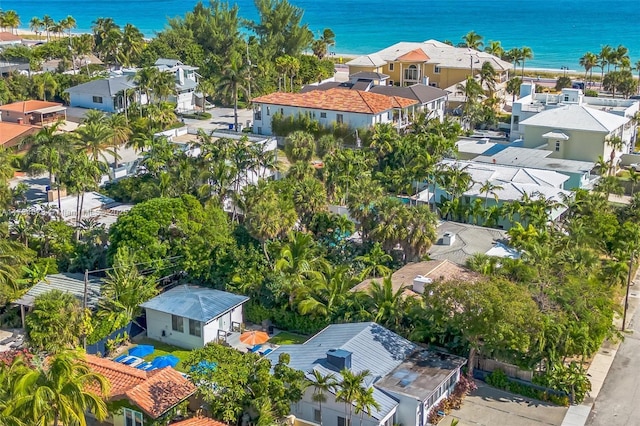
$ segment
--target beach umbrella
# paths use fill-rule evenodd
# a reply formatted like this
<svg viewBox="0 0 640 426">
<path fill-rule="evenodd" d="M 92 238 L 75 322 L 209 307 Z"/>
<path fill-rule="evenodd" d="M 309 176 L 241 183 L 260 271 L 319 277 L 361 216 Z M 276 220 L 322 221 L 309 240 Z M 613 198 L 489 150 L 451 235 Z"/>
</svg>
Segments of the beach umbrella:
<svg viewBox="0 0 640 426">
<path fill-rule="evenodd" d="M 269 340 L 269 336 L 267 333 L 260 331 L 249 331 L 244 333 L 240 337 L 240 342 L 252 346 L 264 343 Z"/>
<path fill-rule="evenodd" d="M 175 356 L 171 354 L 167 354 L 165 355 L 159 356 L 153 359 L 151 362 L 152 367 L 158 369 L 163 368 L 169 366 L 174 367 L 178 364 L 180 360 Z"/>
<path fill-rule="evenodd" d="M 144 357 L 153 353 L 155 349 L 154 346 L 150 345 L 138 345 L 138 346 L 131 348 L 128 352 L 130 356 Z"/>
</svg>

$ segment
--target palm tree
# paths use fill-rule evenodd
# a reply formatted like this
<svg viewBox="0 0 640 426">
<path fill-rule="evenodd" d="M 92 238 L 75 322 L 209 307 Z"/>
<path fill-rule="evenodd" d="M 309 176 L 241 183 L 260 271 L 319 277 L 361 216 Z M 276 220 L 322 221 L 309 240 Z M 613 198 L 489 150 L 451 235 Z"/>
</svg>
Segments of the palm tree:
<svg viewBox="0 0 640 426">
<path fill-rule="evenodd" d="M 230 60 L 223 70 L 218 82 L 221 93 L 225 96 L 232 99 L 234 110 L 234 130 L 238 132 L 238 92 L 241 92 L 248 97 L 247 83 L 249 82 L 248 77 L 248 65 L 243 61 L 241 56 L 235 54 L 230 56 Z"/>
<path fill-rule="evenodd" d="M 520 49 L 520 56 L 522 71 L 522 78 L 524 78 L 524 72 L 525 64 L 526 60 L 531 59 L 534 57 L 532 49 L 526 46 L 525 46 Z"/>
<path fill-rule="evenodd" d="M 347 425 L 352 425 L 352 416 L 354 404 L 358 397 L 358 394 L 364 391 L 364 381 L 370 374 L 370 370 L 364 370 L 356 374 L 349 369 L 345 368 L 340 371 L 342 378 L 337 388 L 336 397 L 336 402 L 343 402 L 345 405 L 345 415 L 347 418 Z"/>
<path fill-rule="evenodd" d="M 366 279 L 371 275 L 374 279 L 378 276 L 388 276 L 392 271 L 387 265 L 393 260 L 392 256 L 383 251 L 380 243 L 375 243 L 368 253 L 364 255 L 356 257 L 355 260 L 365 263 L 365 267 L 362 272 L 362 279 Z"/>
<path fill-rule="evenodd" d="M 370 417 L 372 413 L 372 409 L 380 410 L 380 405 L 373 396 L 374 388 L 371 386 L 365 389 L 362 389 L 357 393 L 355 401 L 355 413 L 360 415 L 360 426 L 363 426 L 364 415 L 365 413 Z"/>
<path fill-rule="evenodd" d="M 318 402 L 320 415 L 319 422 L 320 426 L 323 426 L 322 413 L 322 403 L 327 401 L 326 393 L 333 393 L 335 390 L 338 383 L 334 374 L 328 373 L 330 374 L 325 375 L 314 369 L 312 372 L 311 385 L 314 389 L 312 399 L 314 402 Z"/>
<path fill-rule="evenodd" d="M 640 82 L 640 60 L 638 60 L 635 64 L 634 68 L 637 72 L 638 70 L 638 79 Z M 639 89 L 640 91 L 640 85 L 638 85 Z"/>
<path fill-rule="evenodd" d="M 110 147 L 114 136 L 114 130 L 105 123 L 101 122 L 89 122 L 78 127 L 74 133 L 76 139 L 81 147 L 87 150 L 93 161 L 98 161 L 101 159 L 108 164 L 109 162 L 106 153 L 115 158 L 118 154 Z"/>
<path fill-rule="evenodd" d="M 125 66 L 131 66 L 137 63 L 143 47 L 144 39 L 143 33 L 130 23 L 127 23 L 124 27 L 122 33 L 120 55 L 120 62 Z"/>
<path fill-rule="evenodd" d="M 330 28 L 325 28 L 322 34 L 319 39 L 315 40 L 312 45 L 314 54 L 321 60 L 327 55 L 329 46 L 335 45 L 335 34 Z"/>
<path fill-rule="evenodd" d="M 298 304 L 298 309 L 302 315 L 306 315 L 310 314 L 322 318 L 331 318 L 335 317 L 337 309 L 344 306 L 346 298 L 352 288 L 360 282 L 360 279 L 351 275 L 349 269 L 346 265 L 336 267 L 326 266 L 322 272 L 312 274 L 305 287 L 299 289 L 298 293 L 300 301 Z"/>
<path fill-rule="evenodd" d="M 121 114 L 113 114 L 108 117 L 107 122 L 112 134 L 111 144 L 114 154 L 114 169 L 118 167 L 118 162 L 119 156 L 117 152 L 118 148 L 127 142 L 128 142 L 132 134 L 132 130 L 128 123 L 125 115 Z"/>
<path fill-rule="evenodd" d="M 60 22 L 60 26 L 61 24 L 62 28 L 68 30 L 69 43 L 71 43 L 71 32 L 73 28 L 74 30 L 77 26 L 76 20 L 70 15 L 69 15 L 65 18 L 63 18 Z"/>
<path fill-rule="evenodd" d="M 485 194 L 484 206 L 485 210 L 487 208 L 488 198 L 489 193 L 493 194 L 497 204 L 498 200 L 498 196 L 496 191 L 499 191 L 505 188 L 498 184 L 494 184 L 488 180 L 480 187 L 479 191 L 481 194 Z"/>
<path fill-rule="evenodd" d="M 3 28 L 7 27 L 11 28 L 11 33 L 14 33 L 16 29 L 20 26 L 21 21 L 19 16 L 15 10 L 8 10 L 2 13 Z"/>
<path fill-rule="evenodd" d="M 606 143 L 611 149 L 610 153 L 609 164 L 609 174 L 614 174 L 616 166 L 615 161 L 618 152 L 622 150 L 625 146 L 625 143 L 620 137 L 617 136 L 606 139 Z"/>
<path fill-rule="evenodd" d="M 480 83 L 483 88 L 485 87 L 488 89 L 490 98 L 494 98 L 493 97 L 496 87 L 496 81 L 497 73 L 491 63 L 487 61 L 482 64 L 479 75 L 480 79 Z"/>
<path fill-rule="evenodd" d="M 29 24 L 29 28 L 36 33 L 38 37 L 44 25 L 42 20 L 38 17 L 34 17 L 30 20 Z"/>
<path fill-rule="evenodd" d="M 289 134 L 285 140 L 284 151 L 290 163 L 294 164 L 298 162 L 307 163 L 307 165 L 312 158 L 315 150 L 315 139 L 313 134 L 298 130 Z"/>
<path fill-rule="evenodd" d="M 610 65 L 611 55 L 612 57 L 613 49 L 608 45 L 603 45 L 600 52 L 597 56 L 598 56 L 599 65 L 601 69 L 601 83 L 604 79 L 604 69 L 605 65 Z"/>
<path fill-rule="evenodd" d="M 597 55 L 591 52 L 587 52 L 580 58 L 579 63 L 581 66 L 585 68 L 585 81 L 587 81 L 587 72 L 591 72 L 589 80 L 592 80 L 592 75 L 593 69 L 598 63 L 598 59 Z"/>
<path fill-rule="evenodd" d="M 504 48 L 502 46 L 500 41 L 496 41 L 490 40 L 484 50 L 484 51 L 500 58 L 504 56 L 505 52 Z"/>
<path fill-rule="evenodd" d="M 463 39 L 462 47 L 465 47 L 476 50 L 481 50 L 484 45 L 482 36 L 478 34 L 474 31 L 471 31 L 463 36 L 462 41 Z"/>
<path fill-rule="evenodd" d="M 383 279 L 382 284 L 378 281 L 372 281 L 367 293 L 368 299 L 371 305 L 371 312 L 374 316 L 374 321 L 384 326 L 392 326 L 398 327 L 401 319 L 404 308 L 405 302 L 403 294 L 406 287 L 401 285 L 398 289 L 394 290 L 392 277 L 390 274 Z"/>
<path fill-rule="evenodd" d="M 48 15 L 44 15 L 42 21 L 45 30 L 47 34 L 47 41 L 50 41 L 50 32 L 55 23 L 55 21 Z"/>
<path fill-rule="evenodd" d="M 32 368 L 22 370 L 20 375 L 15 382 L 13 392 L 13 403 L 17 412 L 22 414 L 24 420 L 28 420 L 30 424 L 46 425 L 75 424 L 86 426 L 85 412 L 89 411 L 100 421 L 106 419 L 108 412 L 104 398 L 109 392 L 109 383 L 103 376 L 92 372 L 87 364 L 82 361 L 81 355 L 75 352 L 68 351 L 59 353 L 49 358 L 46 363 L 42 362 Z M 97 392 L 90 390 L 97 388 Z"/>
</svg>

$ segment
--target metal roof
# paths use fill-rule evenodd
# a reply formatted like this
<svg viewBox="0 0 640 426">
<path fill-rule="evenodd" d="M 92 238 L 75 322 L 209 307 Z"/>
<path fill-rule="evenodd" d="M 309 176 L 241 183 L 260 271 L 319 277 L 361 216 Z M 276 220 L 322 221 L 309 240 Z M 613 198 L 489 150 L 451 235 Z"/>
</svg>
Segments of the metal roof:
<svg viewBox="0 0 640 426">
<path fill-rule="evenodd" d="M 552 128 L 556 131 L 569 130 L 588 131 L 608 133 L 617 129 L 630 121 L 629 118 L 581 105 L 575 105 L 571 104 L 562 106 L 557 108 L 548 109 L 532 116 L 520 122 L 520 125 L 527 126 L 547 127 Z"/>
<path fill-rule="evenodd" d="M 373 322 L 342 324 L 330 325 L 303 344 L 299 345 L 283 345 L 266 356 L 273 364 L 277 363 L 281 353 L 287 353 L 291 356 L 289 366 L 295 369 L 309 373 L 314 369 L 318 369 L 324 374 L 333 373 L 339 380 L 339 369 L 327 361 L 327 350 L 336 349 L 351 352 L 351 370 L 355 372 L 369 370 L 370 374 L 365 382 L 367 386 L 375 385 L 378 380 L 386 375 L 403 362 L 418 346 L 393 332 Z M 379 411 L 372 412 L 372 416 L 377 419 L 382 419 L 397 405 L 397 401 L 378 389 L 374 389 L 374 396 L 381 406 Z"/>
<path fill-rule="evenodd" d="M 549 157 L 553 152 L 549 150 L 542 150 L 511 146 L 508 146 L 498 152 L 486 152 L 476 158 L 472 161 L 510 166 L 532 168 L 536 169 L 553 170 L 560 172 L 577 173 L 587 173 L 595 167 L 595 163 L 591 162 L 572 160 Z"/>
<path fill-rule="evenodd" d="M 65 92 L 70 94 L 79 93 L 91 94 L 92 95 L 108 97 L 112 97 L 126 89 L 131 89 L 137 87 L 133 80 L 133 79 L 128 76 L 119 76 L 110 78 L 95 80 L 66 89 Z"/>
<path fill-rule="evenodd" d="M 212 289 L 187 285 L 182 285 L 171 289 L 140 305 L 142 307 L 146 309 L 150 309 L 207 323 L 217 318 L 221 315 L 242 304 L 249 300 L 249 297 Z"/>
<path fill-rule="evenodd" d="M 82 301 L 84 296 L 84 274 L 80 273 L 62 273 L 60 274 L 47 275 L 46 279 L 36 284 L 30 289 L 19 299 L 13 302 L 15 304 L 32 307 L 36 297 L 53 290 L 59 290 L 63 292 L 72 294 L 78 299 Z M 89 275 L 87 298 L 87 306 L 90 308 L 96 307 L 101 293 L 101 287 L 102 279 L 95 276 Z"/>
</svg>

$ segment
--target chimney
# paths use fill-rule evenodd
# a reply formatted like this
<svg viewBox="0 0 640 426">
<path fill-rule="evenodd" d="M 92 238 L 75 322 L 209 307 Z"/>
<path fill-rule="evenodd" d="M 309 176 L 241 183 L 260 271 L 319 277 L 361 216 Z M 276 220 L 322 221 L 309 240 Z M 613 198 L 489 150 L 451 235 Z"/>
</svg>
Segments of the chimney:
<svg viewBox="0 0 640 426">
<path fill-rule="evenodd" d="M 340 349 L 330 349 L 327 353 L 327 360 L 329 364 L 335 367 L 339 370 L 341 370 L 344 368 L 351 369 L 351 361 L 352 353 L 348 351 Z"/>
</svg>

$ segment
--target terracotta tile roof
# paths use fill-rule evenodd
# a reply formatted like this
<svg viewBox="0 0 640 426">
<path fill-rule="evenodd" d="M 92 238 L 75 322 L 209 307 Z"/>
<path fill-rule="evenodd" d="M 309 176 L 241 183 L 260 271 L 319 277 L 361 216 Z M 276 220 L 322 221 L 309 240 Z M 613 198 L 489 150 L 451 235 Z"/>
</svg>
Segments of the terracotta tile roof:
<svg viewBox="0 0 640 426">
<path fill-rule="evenodd" d="M 19 41 L 23 39 L 19 36 L 15 35 L 10 32 L 5 31 L 1 31 L 3 32 L 0 32 L 0 42 Z"/>
<path fill-rule="evenodd" d="M 91 355 L 86 355 L 86 361 L 92 370 L 104 376 L 111 384 L 109 399 L 115 400 L 125 398 L 137 406 L 152 418 L 157 418 L 174 406 L 187 398 L 196 391 L 195 386 L 175 370 L 170 367 L 147 372 L 107 359 Z"/>
<path fill-rule="evenodd" d="M 51 102 L 35 100 L 28 100 L 26 101 L 21 101 L 8 104 L 0 106 L 0 110 L 9 111 L 22 112 L 27 113 L 39 110 L 46 108 L 63 106 L 59 103 Z"/>
<path fill-rule="evenodd" d="M 305 108 L 336 111 L 369 114 L 378 114 L 396 108 L 404 108 L 416 104 L 416 100 L 404 98 L 396 96 L 387 96 L 369 92 L 354 90 L 344 90 L 335 88 L 324 91 L 312 91 L 304 93 L 295 93 L 277 92 L 256 98 L 252 101 L 256 103 L 269 104 Z"/>
<path fill-rule="evenodd" d="M 425 62 L 430 60 L 429 56 L 421 49 L 415 49 L 403 55 L 402 55 L 397 58 L 398 61 L 411 62 Z"/>
<path fill-rule="evenodd" d="M 177 422 L 170 425 L 172 426 L 228 426 L 227 424 L 205 417 L 199 416 Z"/>
<path fill-rule="evenodd" d="M 4 122 L 0 122 L 0 145 L 3 145 L 21 136 L 26 136 L 37 128 L 33 126 L 29 125 L 22 125 L 14 123 Z"/>
</svg>

